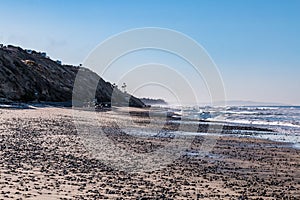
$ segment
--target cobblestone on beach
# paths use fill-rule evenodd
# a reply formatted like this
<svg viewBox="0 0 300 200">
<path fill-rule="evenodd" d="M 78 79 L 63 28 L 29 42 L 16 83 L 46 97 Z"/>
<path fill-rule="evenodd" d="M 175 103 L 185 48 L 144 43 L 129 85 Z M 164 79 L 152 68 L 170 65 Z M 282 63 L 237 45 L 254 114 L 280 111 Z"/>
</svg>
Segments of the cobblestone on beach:
<svg viewBox="0 0 300 200">
<path fill-rule="evenodd" d="M 161 169 L 136 173 L 131 173 L 115 169 L 92 157 L 90 153 L 83 144 L 76 130 L 70 109 L 56 108 L 40 108 L 25 110 L 0 110 L 0 191 L 0 199 L 300 199 L 300 151 L 282 143 L 245 137 L 240 138 L 226 134 L 218 139 L 216 144 L 212 151 L 204 157 L 197 156 L 197 152 L 200 148 L 205 136 L 199 136 L 195 137 L 191 146 L 187 153 L 165 167 Z M 107 130 L 111 132 L 110 138 L 124 148 L 132 148 L 141 153 L 149 151 L 153 148 L 158 148 L 170 140 L 163 138 L 137 138 L 123 134 L 115 134 L 115 129 L 107 123 Z M 111 112 L 99 114 L 103 117 L 108 117 Z"/>
</svg>

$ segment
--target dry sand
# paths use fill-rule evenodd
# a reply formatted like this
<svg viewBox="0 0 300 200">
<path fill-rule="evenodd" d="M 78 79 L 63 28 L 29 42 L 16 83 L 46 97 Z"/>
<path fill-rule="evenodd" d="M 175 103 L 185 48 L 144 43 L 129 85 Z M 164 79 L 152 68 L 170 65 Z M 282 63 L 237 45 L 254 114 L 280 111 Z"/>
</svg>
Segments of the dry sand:
<svg viewBox="0 0 300 200">
<path fill-rule="evenodd" d="M 147 171 L 135 173 L 118 170 L 94 158 L 84 144 L 74 125 L 71 109 L 55 108 L 40 108 L 36 109 L 18 110 L 0 109 L 0 199 L 300 199 L 300 150 L 290 148 L 287 144 L 250 138 L 240 138 L 229 136 L 220 137 L 209 155 L 204 157 L 190 154 L 182 156 L 163 168 L 152 171 Z M 140 153 L 148 152 L 169 142 L 170 138 L 137 138 L 123 134 L 116 134 L 111 122 L 124 120 L 124 116 L 119 118 L 111 111 L 96 114 L 112 134 L 108 137 L 123 149 L 129 148 Z M 194 152 L 201 147 L 204 137 L 197 136 L 193 141 L 190 150 Z M 89 122 L 84 116 L 90 116 L 89 111 L 74 111 L 85 115 L 75 115 L 76 121 Z M 147 124 L 147 119 L 135 116 L 132 121 L 139 126 Z M 168 128 L 174 128 L 171 123 Z"/>
</svg>

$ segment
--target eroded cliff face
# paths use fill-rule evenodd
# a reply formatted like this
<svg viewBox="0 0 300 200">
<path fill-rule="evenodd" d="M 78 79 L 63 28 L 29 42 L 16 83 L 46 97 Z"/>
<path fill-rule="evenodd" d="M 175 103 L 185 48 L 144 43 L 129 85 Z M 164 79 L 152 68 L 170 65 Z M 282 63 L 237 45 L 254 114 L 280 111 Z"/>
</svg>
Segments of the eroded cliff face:
<svg viewBox="0 0 300 200">
<path fill-rule="evenodd" d="M 86 78 L 79 80 L 82 86 L 83 96 L 80 100 L 90 100 L 85 98 L 85 94 L 96 93 L 95 98 L 100 102 L 110 102 L 114 97 L 113 101 L 121 105 L 128 105 L 136 107 L 145 107 L 144 103 L 137 98 L 122 92 L 119 90 L 114 88 L 111 83 L 105 81 L 95 73 L 88 69 L 69 65 L 61 65 L 60 62 L 54 61 L 47 57 L 45 54 L 33 51 L 28 52 L 19 47 L 10 46 L 0 48 L 0 98 L 3 98 L 14 101 L 26 102 L 35 100 L 51 102 L 63 102 L 72 100 L 73 89 L 76 76 L 79 71 L 87 74 Z M 92 88 L 97 84 L 96 92 Z"/>
</svg>

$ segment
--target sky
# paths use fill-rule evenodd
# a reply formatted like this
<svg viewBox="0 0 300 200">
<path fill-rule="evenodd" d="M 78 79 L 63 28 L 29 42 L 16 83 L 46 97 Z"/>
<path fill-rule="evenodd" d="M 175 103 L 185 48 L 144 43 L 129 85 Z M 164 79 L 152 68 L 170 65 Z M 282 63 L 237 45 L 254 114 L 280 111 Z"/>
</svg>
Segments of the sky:
<svg viewBox="0 0 300 200">
<path fill-rule="evenodd" d="M 296 0 L 243 0 L 202 0 L 176 1 L 166 0 L 162 1 L 156 0 L 147 1 L 129 0 L 97 0 L 93 1 L 59 0 L 0 0 L 1 9 L 0 16 L 0 43 L 11 44 L 40 51 L 45 51 L 51 58 L 60 60 L 64 63 L 77 65 L 84 62 L 88 55 L 102 42 L 113 35 L 132 29 L 147 27 L 158 27 L 175 30 L 188 36 L 197 42 L 204 48 L 218 68 L 223 81 L 227 100 L 238 100 L 268 102 L 275 102 L 287 104 L 300 105 L 300 11 L 300 1 Z M 163 57 L 165 62 L 172 66 L 174 58 L 166 54 L 160 55 L 156 52 L 145 52 L 148 53 L 129 55 L 131 59 L 123 59 L 123 63 L 116 63 L 114 69 L 104 79 L 113 82 L 119 82 L 114 79 L 113 74 L 118 72 L 117 68 L 130 65 L 134 59 L 139 60 L 138 64 L 160 61 Z M 152 87 L 145 87 L 136 92 L 136 96 L 168 97 L 167 92 L 154 92 L 159 91 L 156 85 Z M 178 61 L 173 67 L 184 75 L 186 63 Z M 208 101 L 208 97 L 210 92 L 198 92 L 202 101 Z M 133 93 L 133 86 L 128 84 L 128 91 Z M 203 80 L 199 80 L 199 88 L 204 87 Z"/>
</svg>

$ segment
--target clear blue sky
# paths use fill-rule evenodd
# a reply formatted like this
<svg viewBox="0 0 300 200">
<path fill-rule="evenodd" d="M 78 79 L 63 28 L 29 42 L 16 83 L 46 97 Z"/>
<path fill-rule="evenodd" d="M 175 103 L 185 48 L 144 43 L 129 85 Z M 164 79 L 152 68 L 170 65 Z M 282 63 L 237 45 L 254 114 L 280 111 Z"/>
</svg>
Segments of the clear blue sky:
<svg viewBox="0 0 300 200">
<path fill-rule="evenodd" d="M 220 71 L 224 81 L 228 100 L 248 100 L 268 102 L 276 102 L 300 105 L 300 1 L 296 0 L 228 0 L 224 1 L 208 0 L 157 1 L 111 0 L 80 1 L 72 0 L 0 0 L 1 9 L 0 14 L 0 42 L 47 52 L 52 58 L 61 60 L 65 63 L 76 64 L 82 63 L 90 51 L 103 40 L 112 35 L 132 28 L 149 27 L 160 27 L 174 29 L 191 37 L 203 46 L 214 60 Z"/>
</svg>

